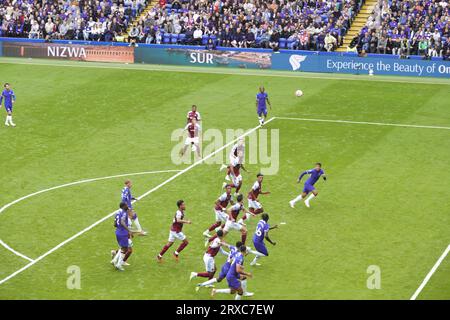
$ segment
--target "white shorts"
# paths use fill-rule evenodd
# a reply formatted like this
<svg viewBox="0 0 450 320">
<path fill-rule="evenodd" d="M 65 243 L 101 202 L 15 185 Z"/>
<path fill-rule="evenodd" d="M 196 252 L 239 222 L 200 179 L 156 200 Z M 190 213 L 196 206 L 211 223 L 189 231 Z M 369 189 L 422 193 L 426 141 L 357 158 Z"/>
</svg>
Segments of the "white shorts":
<svg viewBox="0 0 450 320">
<path fill-rule="evenodd" d="M 176 238 L 177 239 L 181 241 L 182 241 L 186 239 L 186 236 L 182 233 L 184 232 L 178 232 L 178 233 L 174 231 L 170 231 L 169 236 L 168 242 L 174 242 Z"/>
<path fill-rule="evenodd" d="M 225 222 L 224 230 L 225 232 L 229 232 L 229 230 L 233 230 L 240 231 L 243 227 L 243 225 L 239 223 L 231 221 L 232 220 L 227 220 L 226 224 Z"/>
<path fill-rule="evenodd" d="M 248 206 L 249 208 L 260 209 L 262 208 L 262 205 L 256 200 L 254 200 L 248 199 Z"/>
<path fill-rule="evenodd" d="M 207 253 L 205 253 L 203 257 L 203 261 L 204 261 L 206 272 L 214 272 L 215 270 L 215 263 L 214 258 Z"/>
<path fill-rule="evenodd" d="M 187 137 L 185 141 L 185 145 L 196 144 L 196 145 L 199 144 L 199 139 L 198 137 L 190 138 L 192 137 Z"/>
<path fill-rule="evenodd" d="M 242 175 L 240 175 L 236 177 L 234 175 L 230 174 L 231 179 L 235 187 L 237 187 L 240 183 L 242 180 Z"/>
<path fill-rule="evenodd" d="M 225 222 L 227 221 L 228 216 L 224 211 L 220 210 L 213 210 L 215 211 L 216 221 L 220 221 Z"/>
</svg>

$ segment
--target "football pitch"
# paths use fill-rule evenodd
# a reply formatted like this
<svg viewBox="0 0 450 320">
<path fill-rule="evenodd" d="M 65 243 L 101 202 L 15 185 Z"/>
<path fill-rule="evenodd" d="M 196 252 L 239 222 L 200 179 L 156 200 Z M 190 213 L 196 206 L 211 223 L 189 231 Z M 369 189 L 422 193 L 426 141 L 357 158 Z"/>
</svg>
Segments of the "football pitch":
<svg viewBox="0 0 450 320">
<path fill-rule="evenodd" d="M 225 135 L 226 129 L 239 129 L 248 133 L 267 131 L 270 138 L 277 133 L 278 171 L 265 175 L 263 190 L 272 192 L 259 198 L 272 223 L 280 226 L 269 233 L 277 246 L 267 244 L 270 255 L 260 260 L 261 266 L 251 267 L 247 258 L 244 267 L 254 274 L 247 287 L 259 299 L 450 299 L 450 256 L 445 254 L 450 242 L 449 164 L 450 154 L 450 80 L 307 74 L 261 71 L 106 64 L 10 59 L 0 61 L 0 82 L 10 82 L 17 97 L 14 112 L 15 129 L 1 124 L 0 225 L 0 299 L 210 299 L 210 289 L 193 290 L 200 279 L 189 280 L 190 271 L 204 271 L 203 254 L 205 250 L 202 232 L 214 222 L 213 204 L 220 194 L 224 176 L 219 163 L 173 163 L 173 153 L 179 142 L 171 139 L 174 130 L 184 127 L 190 106 L 196 103 L 202 116 L 202 130 L 216 129 Z M 110 264 L 110 250 L 116 248 L 112 213 L 117 209 L 123 182 L 128 178 L 133 181 L 133 196 L 142 197 L 135 205 L 141 223 L 150 235 L 134 238 L 134 251 L 125 272 L 118 272 Z M 182 229 L 190 241 L 177 264 L 171 255 L 177 243 L 166 253 L 163 264 L 154 259 L 166 241 L 179 198 L 186 201 L 186 217 L 193 222 Z M 316 183 L 319 194 L 308 209 L 300 202 L 292 210 L 287 202 L 300 193 L 303 185 L 295 183 L 299 174 L 320 161 L 329 179 Z M 273 119 L 260 129 L 255 112 L 255 95 L 260 85 L 265 86 L 273 107 L 268 116 Z M 269 165 L 262 163 L 248 163 L 241 192 L 247 194 L 258 172 Z M 220 148 L 203 153 L 228 161 L 228 141 L 223 140 Z M 67 283 L 74 266 L 80 271 L 81 289 L 69 289 Z M 379 270 L 379 286 L 374 288 L 369 285 L 373 270 Z M 249 231 L 248 246 L 258 220 L 254 218 L 247 224 Z M 225 240 L 232 243 L 239 239 L 238 233 L 232 231 Z M 226 258 L 218 253 L 216 264 L 219 269 Z M 300 99 L 293 94 L 298 88 L 305 93 Z M 216 299 L 233 299 L 232 295 L 220 295 Z M 217 288 L 227 287 L 224 280 Z M 3 107 L 0 121 L 6 116 Z"/>
</svg>

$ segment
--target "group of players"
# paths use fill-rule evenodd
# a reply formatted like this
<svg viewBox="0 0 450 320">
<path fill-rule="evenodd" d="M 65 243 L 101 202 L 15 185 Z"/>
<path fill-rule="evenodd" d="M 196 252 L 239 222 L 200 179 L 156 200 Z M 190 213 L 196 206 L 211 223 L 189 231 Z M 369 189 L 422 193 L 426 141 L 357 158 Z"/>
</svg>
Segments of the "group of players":
<svg viewBox="0 0 450 320">
<path fill-rule="evenodd" d="M 240 192 L 243 182 L 241 170 L 247 171 L 243 166 L 245 150 L 245 144 L 244 139 L 239 139 L 230 152 L 228 165 L 222 165 L 219 171 L 227 170 L 222 188 L 224 192 L 216 200 L 214 204 L 215 221 L 204 232 L 206 252 L 203 257 L 206 272 L 191 272 L 190 280 L 199 277 L 208 279 L 196 286 L 197 292 L 201 287 L 212 288 L 211 295 L 221 293 L 236 294 L 234 299 L 239 300 L 244 296 L 250 296 L 254 294 L 247 291 L 247 279 L 253 275 L 244 269 L 244 258 L 250 254 L 255 255 L 250 266 L 259 266 L 258 260 L 269 255 L 264 239 L 273 245 L 277 244 L 269 238 L 269 231 L 278 227 L 269 225 L 269 214 L 265 212 L 259 200 L 259 195 L 267 195 L 271 192 L 262 192 L 262 186 L 264 175 L 258 172 L 256 179 L 247 195 L 248 209 L 244 206 L 244 197 Z M 132 238 L 135 234 L 146 235 L 140 224 L 136 213 L 133 209 L 133 202 L 137 200 L 131 194 L 132 182 L 127 180 L 121 194 L 120 208 L 115 215 L 116 236 L 120 249 L 112 251 L 112 264 L 119 270 L 124 270 L 123 266 L 130 265 L 127 261 L 132 252 Z M 183 226 L 192 222 L 185 217 L 186 203 L 182 200 L 177 200 L 177 209 L 170 228 L 168 241 L 156 257 L 158 262 L 163 261 L 163 256 L 177 239 L 182 241 L 172 255 L 178 262 L 180 253 L 189 243 L 187 238 L 183 232 Z M 185 128 L 187 135 L 185 145 L 179 155 L 184 155 L 190 145 L 200 158 L 201 156 L 198 133 L 201 129 L 201 118 L 195 104 L 187 115 L 187 124 Z M 305 206 L 310 207 L 310 201 L 318 194 L 314 186 L 320 177 L 326 178 L 320 163 L 316 163 L 315 168 L 302 172 L 297 181 L 298 183 L 306 175 L 310 175 L 304 186 L 303 193 L 288 203 L 294 208 L 295 203 L 304 199 Z M 261 127 L 267 114 L 266 102 L 269 103 L 268 96 L 262 86 L 257 95 L 256 107 Z M 247 245 L 247 221 L 259 214 L 261 218 L 257 224 L 252 240 L 255 250 Z M 215 258 L 219 252 L 227 257 L 220 271 L 219 276 L 215 278 L 216 269 Z M 227 235 L 234 231 L 240 232 L 241 239 L 233 245 L 226 242 Z M 229 288 L 221 289 L 215 289 L 213 284 L 218 283 L 226 279 Z"/>
</svg>

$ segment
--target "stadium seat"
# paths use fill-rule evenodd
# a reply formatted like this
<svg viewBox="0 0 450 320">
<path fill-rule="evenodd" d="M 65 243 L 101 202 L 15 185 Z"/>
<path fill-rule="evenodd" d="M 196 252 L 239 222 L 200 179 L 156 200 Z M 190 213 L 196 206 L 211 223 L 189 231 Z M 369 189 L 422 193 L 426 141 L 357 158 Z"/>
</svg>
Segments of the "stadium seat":
<svg viewBox="0 0 450 320">
<path fill-rule="evenodd" d="M 206 45 L 208 41 L 209 37 L 208 35 L 203 35 L 202 38 L 202 45 Z"/>
<path fill-rule="evenodd" d="M 166 34 L 164 34 L 163 39 L 163 43 L 165 44 L 169 44 L 170 42 L 170 34 L 168 33 Z"/>
<path fill-rule="evenodd" d="M 178 41 L 178 34 L 171 34 L 171 39 L 170 43 L 172 44 L 176 44 Z"/>
<path fill-rule="evenodd" d="M 287 43 L 287 39 L 284 38 L 280 38 L 279 41 L 279 47 L 282 49 L 286 48 Z"/>
</svg>

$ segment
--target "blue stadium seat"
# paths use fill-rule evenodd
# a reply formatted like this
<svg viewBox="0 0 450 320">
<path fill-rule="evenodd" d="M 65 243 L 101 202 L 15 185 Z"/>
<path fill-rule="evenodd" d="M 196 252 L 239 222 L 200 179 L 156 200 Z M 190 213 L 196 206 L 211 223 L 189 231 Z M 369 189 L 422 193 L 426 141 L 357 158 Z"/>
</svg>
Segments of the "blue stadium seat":
<svg viewBox="0 0 450 320">
<path fill-rule="evenodd" d="M 171 42 L 169 43 L 173 44 L 176 44 L 178 41 L 178 34 L 171 34 Z"/>
<path fill-rule="evenodd" d="M 166 34 L 164 34 L 163 39 L 163 43 L 165 44 L 169 44 L 170 42 L 170 34 L 168 33 Z"/>
<path fill-rule="evenodd" d="M 284 38 L 280 38 L 279 41 L 279 46 L 281 49 L 286 48 L 287 41 L 288 40 Z"/>
</svg>

